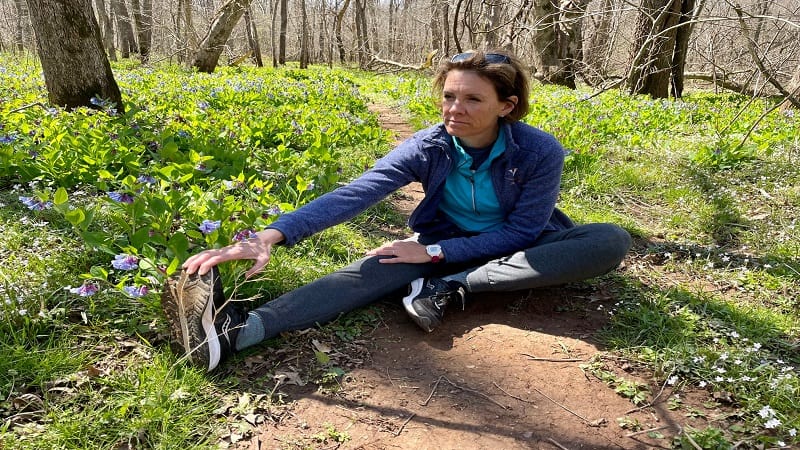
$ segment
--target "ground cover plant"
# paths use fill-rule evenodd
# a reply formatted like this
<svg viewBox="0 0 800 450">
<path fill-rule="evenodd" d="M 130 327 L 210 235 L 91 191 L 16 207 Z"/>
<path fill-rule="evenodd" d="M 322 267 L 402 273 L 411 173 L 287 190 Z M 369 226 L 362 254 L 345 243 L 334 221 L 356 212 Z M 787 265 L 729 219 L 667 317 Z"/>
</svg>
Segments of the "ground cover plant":
<svg viewBox="0 0 800 450">
<path fill-rule="evenodd" d="M 228 244 L 356 175 L 388 147 L 388 138 L 366 106 L 370 99 L 410 111 L 418 128 L 437 120 L 424 77 L 380 76 L 319 67 L 310 70 L 225 68 L 212 75 L 192 73 L 173 67 L 115 67 L 125 102 L 125 115 L 99 97 L 94 108 L 68 112 L 46 105 L 41 73 L 32 59 L 0 58 L 0 251 L 3 257 L 0 278 L 0 445 L 4 448 L 214 448 L 225 425 L 220 409 L 246 411 L 253 400 L 237 392 L 234 380 L 210 378 L 184 364 L 167 347 L 158 294 L 162 282 L 193 249 Z M 669 406 L 688 415 L 714 415 L 705 429 L 687 429 L 668 444 L 677 448 L 786 447 L 800 445 L 799 327 L 800 238 L 795 223 L 800 207 L 800 119 L 774 109 L 771 101 L 697 91 L 681 101 L 658 101 L 608 92 L 598 95 L 537 85 L 528 122 L 557 135 L 568 151 L 560 206 L 578 221 L 612 220 L 628 228 L 637 242 L 623 275 L 611 275 L 620 287 L 611 304 L 594 305 L 610 317 L 601 337 L 612 355 L 652 374 L 656 384 L 670 390 Z M 259 283 L 240 283 L 241 266 L 226 267 L 223 275 L 238 297 L 275 296 L 355 259 L 383 236 L 377 222 L 398 221 L 383 204 L 351 222 L 277 254 Z M 584 364 L 582 369 L 639 406 L 655 402 L 662 392 L 610 372 L 603 354 Z M 349 343 L 376 319 L 372 311 L 354 313 L 331 325 L 330 332 Z M 345 373 L 322 344 L 316 345 L 317 382 L 324 387 Z M 686 404 L 682 392 L 705 394 L 706 409 Z M 346 442 L 348 435 L 330 427 L 319 442 Z M 636 422 L 621 416 L 617 425 L 636 430 Z"/>
</svg>

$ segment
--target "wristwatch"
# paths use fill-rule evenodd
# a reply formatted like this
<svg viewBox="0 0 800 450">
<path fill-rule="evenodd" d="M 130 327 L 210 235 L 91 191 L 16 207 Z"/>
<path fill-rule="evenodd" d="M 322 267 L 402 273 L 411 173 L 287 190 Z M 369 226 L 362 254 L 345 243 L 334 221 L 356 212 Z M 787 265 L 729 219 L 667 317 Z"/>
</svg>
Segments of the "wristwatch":
<svg viewBox="0 0 800 450">
<path fill-rule="evenodd" d="M 431 258 L 431 262 L 434 263 L 440 262 L 444 257 L 442 250 L 440 245 L 434 244 L 426 246 L 426 252 Z"/>
</svg>

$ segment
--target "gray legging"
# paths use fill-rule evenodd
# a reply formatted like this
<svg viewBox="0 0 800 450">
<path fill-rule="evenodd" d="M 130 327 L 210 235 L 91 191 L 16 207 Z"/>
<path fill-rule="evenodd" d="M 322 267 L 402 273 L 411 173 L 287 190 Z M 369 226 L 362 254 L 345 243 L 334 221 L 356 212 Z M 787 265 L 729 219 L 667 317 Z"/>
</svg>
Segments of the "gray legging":
<svg viewBox="0 0 800 450">
<path fill-rule="evenodd" d="M 258 314 L 265 328 L 265 338 L 270 338 L 286 331 L 303 329 L 331 321 L 343 313 L 357 309 L 404 290 L 410 282 L 420 277 L 441 276 L 469 269 L 467 279 L 470 293 L 521 290 L 562 284 L 591 278 L 611 271 L 622 261 L 631 244 L 631 237 L 624 229 L 612 224 L 597 223 L 578 226 L 566 230 L 543 233 L 532 247 L 505 257 L 492 260 L 476 267 L 474 263 L 469 266 L 453 264 L 379 264 L 378 259 L 386 256 L 367 257 L 266 303 L 251 312 Z"/>
</svg>

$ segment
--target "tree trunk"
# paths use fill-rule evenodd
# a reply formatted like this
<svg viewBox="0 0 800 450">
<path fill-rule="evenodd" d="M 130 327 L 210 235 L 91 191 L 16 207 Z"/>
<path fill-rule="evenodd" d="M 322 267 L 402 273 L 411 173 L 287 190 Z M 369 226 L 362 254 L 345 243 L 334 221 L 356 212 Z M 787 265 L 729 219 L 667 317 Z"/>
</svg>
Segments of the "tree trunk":
<svg viewBox="0 0 800 450">
<path fill-rule="evenodd" d="M 675 45 L 671 68 L 671 76 L 672 96 L 676 98 L 681 98 L 684 88 L 684 76 L 690 36 L 693 29 L 692 24 L 695 7 L 695 0 L 682 0 L 681 12 L 676 32 Z"/>
<path fill-rule="evenodd" d="M 368 64 L 371 52 L 368 34 L 366 11 L 366 0 L 355 0 L 355 14 L 356 36 L 357 53 L 360 68 L 366 69 Z"/>
<path fill-rule="evenodd" d="M 519 8 L 509 21 L 507 25 L 501 42 L 500 47 L 509 51 L 513 51 L 516 39 L 523 29 L 527 28 L 527 18 L 531 11 L 529 0 L 525 0 L 520 4 Z"/>
<path fill-rule="evenodd" d="M 278 67 L 278 47 L 276 43 L 276 27 L 277 11 L 280 4 L 277 0 L 273 0 L 273 5 L 271 17 L 272 17 L 271 24 L 271 35 L 270 35 L 272 54 L 272 64 L 273 68 Z"/>
<path fill-rule="evenodd" d="M 306 0 L 299 0 L 301 12 L 301 27 L 300 34 L 301 32 L 300 59 L 300 68 L 305 70 L 308 66 L 310 57 L 309 56 L 309 39 L 308 35 L 309 31 L 307 13 Z"/>
<path fill-rule="evenodd" d="M 148 62 L 152 38 L 152 0 L 131 0 L 131 5 L 133 12 L 133 16 L 138 38 L 138 52 L 143 63 Z"/>
<path fill-rule="evenodd" d="M 186 62 L 191 54 L 192 55 L 197 51 L 198 45 L 197 35 L 193 23 L 193 11 L 192 0 L 178 0 L 178 14 L 177 21 L 179 26 L 182 18 L 184 25 L 184 35 L 180 34 L 180 25 L 177 34 L 180 40 L 179 59 Z"/>
<path fill-rule="evenodd" d="M 121 56 L 124 58 L 129 58 L 131 53 L 135 53 L 137 51 L 133 27 L 124 0 L 111 0 L 114 13 L 116 20 L 116 25 L 120 46 Z"/>
<path fill-rule="evenodd" d="M 790 101 L 788 98 L 782 103 L 781 108 L 782 111 L 787 111 L 794 107 L 798 104 L 797 100 L 800 99 L 800 65 L 799 63 L 794 72 L 793 78 L 788 86 L 788 91 L 791 96 L 795 98 L 795 102 Z"/>
<path fill-rule="evenodd" d="M 558 63 L 555 30 L 554 24 L 557 13 L 556 8 L 551 0 L 533 0 L 533 6 L 532 11 L 534 15 L 534 21 L 538 25 L 533 33 L 533 45 L 534 49 L 533 62 L 534 70 L 533 77 L 545 83 L 550 83 L 558 70 Z"/>
<path fill-rule="evenodd" d="M 582 18 L 589 0 L 560 0 L 558 23 L 555 25 L 558 51 L 557 53 L 559 66 L 558 72 L 560 76 L 556 78 L 556 83 L 566 86 L 572 89 L 576 89 L 576 74 L 578 70 L 578 63 L 581 59 L 582 45 Z"/>
<path fill-rule="evenodd" d="M 286 43 L 287 39 L 288 17 L 288 0 L 280 0 L 280 25 L 278 49 L 278 63 L 283 66 L 286 62 Z"/>
<path fill-rule="evenodd" d="M 582 73 L 583 77 L 589 85 L 595 86 L 602 82 L 606 77 L 606 64 L 611 48 L 609 44 L 611 40 L 611 33 L 612 23 L 615 13 L 614 0 L 603 0 L 602 4 L 600 8 L 599 17 L 595 25 L 593 34 L 587 40 L 587 44 L 584 48 L 583 58 L 584 66 Z"/>
<path fill-rule="evenodd" d="M 343 39 L 342 34 L 342 27 L 344 16 L 350 4 L 350 0 L 344 0 L 341 9 L 337 13 L 335 19 L 334 28 L 336 44 L 339 54 L 339 62 L 344 65 L 346 58 L 346 53 Z"/>
<path fill-rule="evenodd" d="M 14 29 L 14 49 L 18 52 L 24 51 L 24 40 L 26 19 L 28 18 L 28 9 L 25 0 L 14 0 L 14 4 L 17 16 Z"/>
<path fill-rule="evenodd" d="M 94 96 L 114 103 L 119 112 L 123 112 L 123 105 L 120 92 L 103 48 L 99 27 L 95 19 L 90 0 L 28 0 L 32 24 L 36 37 L 37 49 L 41 63 L 50 103 L 71 109 L 82 106 L 95 107 L 91 101 Z"/>
<path fill-rule="evenodd" d="M 95 0 L 95 11 L 98 18 L 98 22 L 100 26 L 103 45 L 110 61 L 117 61 L 116 50 L 114 44 L 114 37 L 112 24 L 108 12 L 107 12 L 104 0 Z"/>
<path fill-rule="evenodd" d="M 627 80 L 629 91 L 633 94 L 648 94 L 654 98 L 668 98 L 672 70 L 671 65 L 674 52 L 677 32 L 676 26 L 681 14 L 681 0 L 643 0 L 636 28 L 636 35 L 634 47 L 635 56 L 632 58 L 631 73 Z"/>
<path fill-rule="evenodd" d="M 263 67 L 263 62 L 256 26 L 252 19 L 251 8 L 249 4 L 244 13 L 246 37 L 256 65 L 258 67 Z"/>
<path fill-rule="evenodd" d="M 214 17 L 207 33 L 200 43 L 197 51 L 194 55 L 191 66 L 201 72 L 212 73 L 216 67 L 222 51 L 235 26 L 241 18 L 250 2 L 250 0 L 230 0 L 222 5 Z"/>
</svg>

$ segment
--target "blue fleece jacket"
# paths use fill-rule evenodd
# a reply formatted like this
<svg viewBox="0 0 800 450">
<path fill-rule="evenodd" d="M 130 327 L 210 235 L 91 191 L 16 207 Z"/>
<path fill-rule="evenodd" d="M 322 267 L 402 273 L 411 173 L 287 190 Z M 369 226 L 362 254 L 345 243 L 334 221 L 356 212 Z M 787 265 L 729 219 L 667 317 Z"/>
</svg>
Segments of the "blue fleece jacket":
<svg viewBox="0 0 800 450">
<path fill-rule="evenodd" d="M 516 122 L 511 124 L 504 124 L 507 141 L 507 150 L 491 163 L 491 177 L 497 197 L 506 215 L 505 226 L 498 230 L 478 234 L 466 233 L 447 220 L 438 208 L 446 179 L 456 160 L 454 144 L 442 123 L 418 132 L 376 162 L 374 166 L 355 180 L 316 199 L 293 212 L 282 215 L 268 227 L 280 230 L 285 237 L 283 244 L 292 245 L 302 239 L 331 226 L 347 221 L 410 182 L 421 182 L 425 195 L 408 220 L 410 228 L 421 235 L 420 242 L 427 235 L 436 235 L 448 262 L 456 263 L 479 259 L 483 260 L 508 255 L 531 246 L 542 231 L 565 229 L 574 226 L 569 218 L 555 207 L 559 191 L 565 151 L 553 136 L 524 123 Z"/>
</svg>

